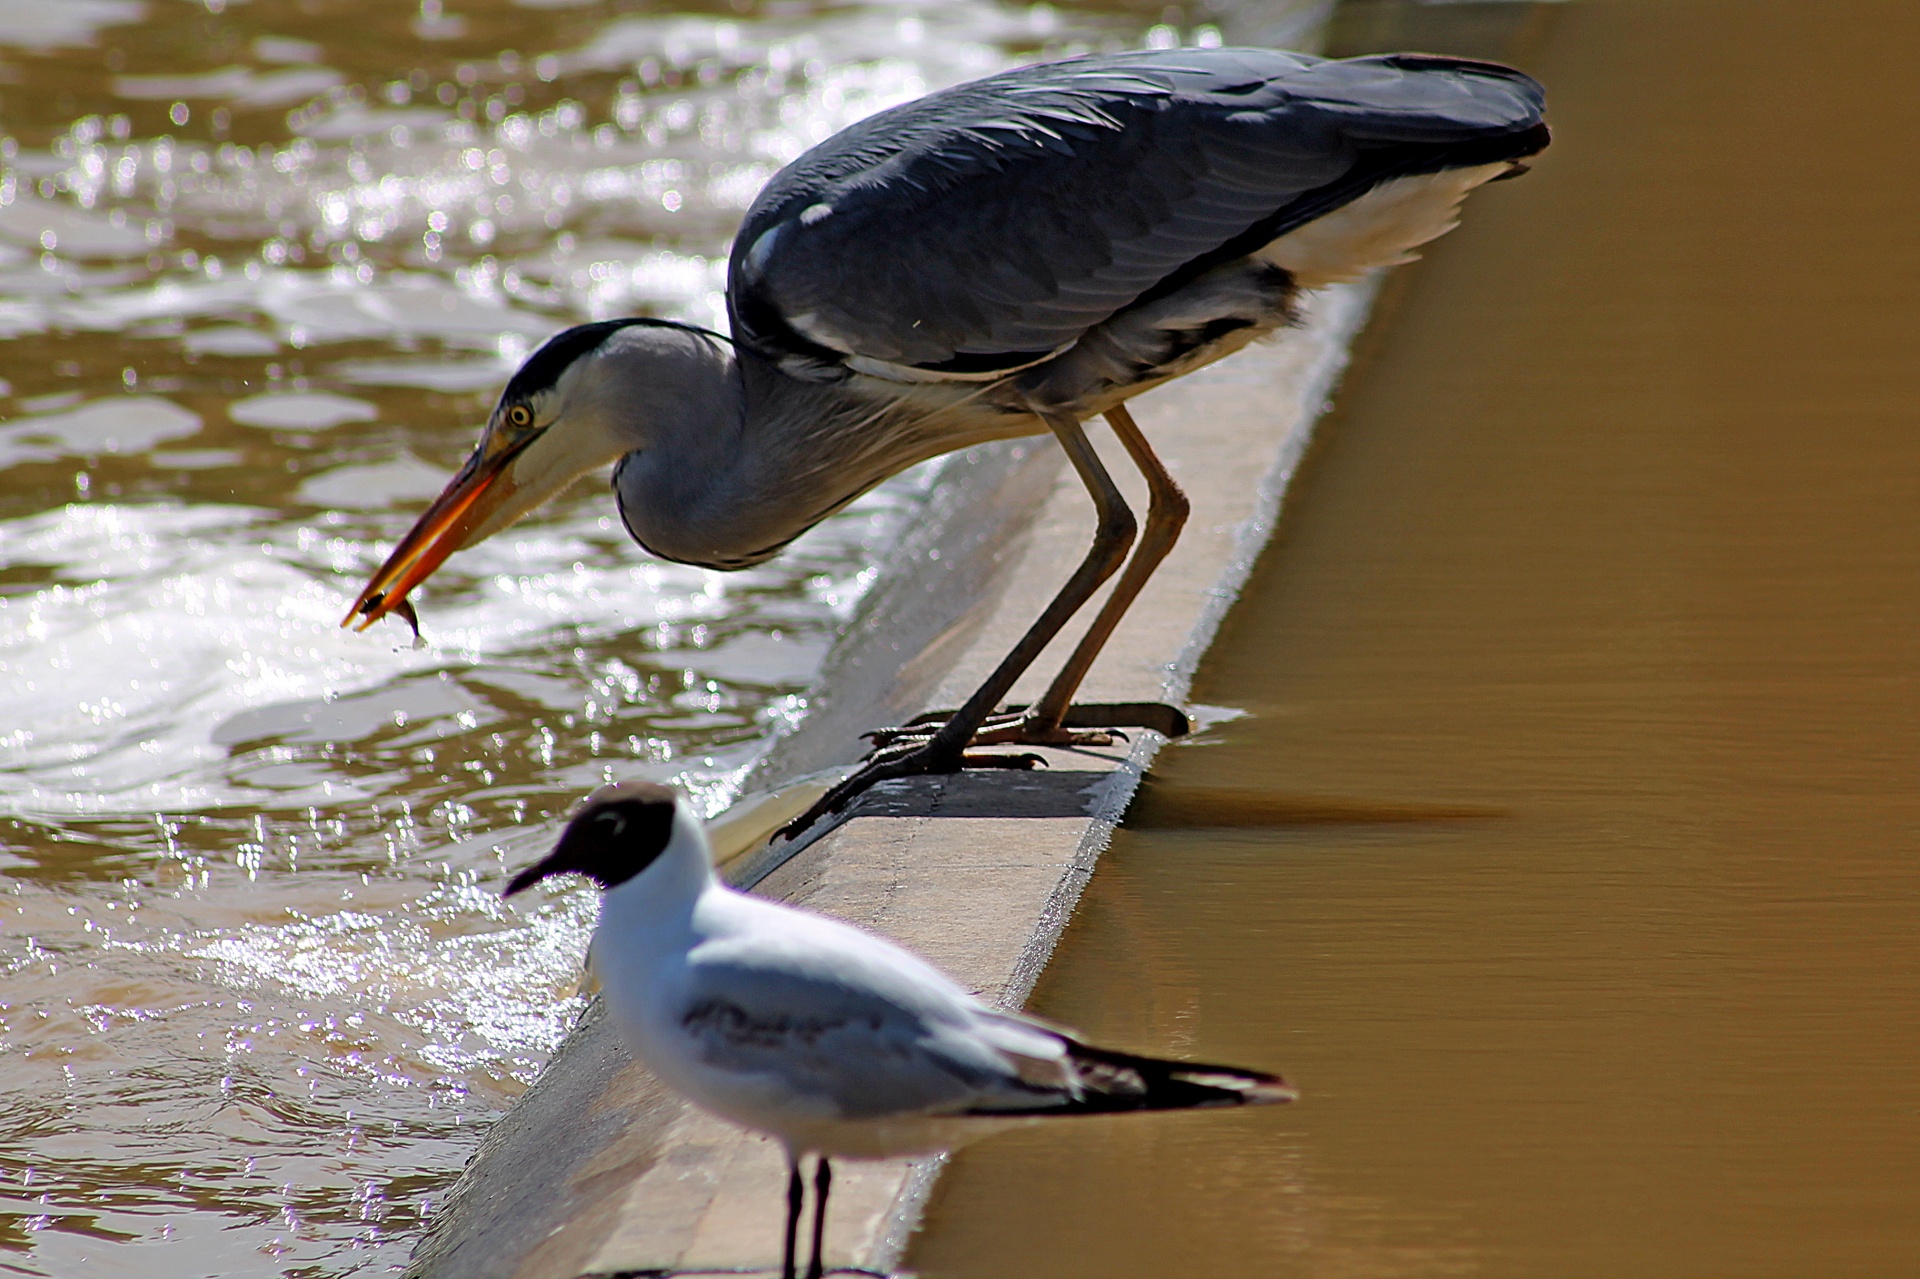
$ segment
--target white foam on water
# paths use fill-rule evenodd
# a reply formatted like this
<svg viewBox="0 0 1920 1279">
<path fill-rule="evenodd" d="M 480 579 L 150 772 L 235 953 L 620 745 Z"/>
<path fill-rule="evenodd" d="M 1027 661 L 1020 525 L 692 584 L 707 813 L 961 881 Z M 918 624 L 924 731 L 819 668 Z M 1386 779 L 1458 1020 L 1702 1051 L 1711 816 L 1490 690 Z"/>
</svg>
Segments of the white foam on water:
<svg viewBox="0 0 1920 1279">
<path fill-rule="evenodd" d="M 304 481 L 296 492 L 298 501 L 326 510 L 379 510 L 410 500 L 425 504 L 443 489 L 449 478 L 445 469 L 430 465 L 409 454 L 367 465 L 336 467 Z"/>
<path fill-rule="evenodd" d="M 62 0 L 58 3 L 49 3 L 45 0 L 0 0 L 0 43 L 37 51 L 91 44 L 101 29 L 135 22 L 145 15 L 146 5 L 137 0 Z"/>
<path fill-rule="evenodd" d="M 148 396 L 123 396 L 97 400 L 66 411 L 18 419 L 0 426 L 0 469 L 23 463 L 52 461 L 64 458 L 143 453 L 164 442 L 195 436 L 202 425 L 200 416 L 166 399 Z"/>
<path fill-rule="evenodd" d="M 0 737 L 0 811 L 37 815 L 185 811 L 263 802 L 339 804 L 368 797 L 349 783 L 329 778 L 266 796 L 258 777 L 229 777 L 231 722 L 251 710 L 312 701 L 327 702 L 413 674 L 477 666 L 541 643 L 558 625 L 577 636 L 629 634 L 654 625 L 724 617 L 732 595 L 753 580 L 679 565 L 602 558 L 594 546 L 602 519 L 582 509 L 571 521 L 510 532 L 465 553 L 464 575 L 473 588 L 445 606 L 421 604 L 433 643 L 419 649 L 341 629 L 346 583 L 321 569 L 371 568 L 385 547 L 272 526 L 264 513 L 246 508 L 76 505 L 0 526 L 9 564 L 53 568 L 63 580 L 40 590 L 0 599 L 0 698 L 14 710 L 12 729 Z"/>
<path fill-rule="evenodd" d="M 468 884 L 442 884 L 398 912 L 342 911 L 181 941 L 185 956 L 215 964 L 219 978 L 239 989 L 263 990 L 311 1002 L 380 1009 L 411 1032 L 406 1043 L 381 1046 L 424 1078 L 497 1067 L 516 1058 L 537 1059 L 556 1048 L 585 1002 L 578 993 L 580 962 L 598 912 L 590 895 L 571 895 L 524 915 L 506 907 L 493 892 Z"/>
<path fill-rule="evenodd" d="M 233 401 L 228 405 L 228 416 L 234 421 L 250 426 L 276 429 L 303 430 L 325 429 L 351 422 L 372 421 L 379 417 L 378 407 L 366 401 L 327 392 L 275 392 Z"/>
<path fill-rule="evenodd" d="M 330 595 L 308 574 L 235 536 L 263 523 L 262 513 L 241 508 L 76 505 L 8 524 L 4 533 L 9 564 L 54 568 L 66 582 L 0 600 L 0 695 L 17 710 L 16 727 L 0 743 L 0 805 L 13 812 L 88 813 L 194 808 L 242 798 L 216 775 L 228 752 L 212 741 L 210 727 L 239 709 L 376 677 L 406 656 L 352 650 L 328 634 Z"/>
</svg>

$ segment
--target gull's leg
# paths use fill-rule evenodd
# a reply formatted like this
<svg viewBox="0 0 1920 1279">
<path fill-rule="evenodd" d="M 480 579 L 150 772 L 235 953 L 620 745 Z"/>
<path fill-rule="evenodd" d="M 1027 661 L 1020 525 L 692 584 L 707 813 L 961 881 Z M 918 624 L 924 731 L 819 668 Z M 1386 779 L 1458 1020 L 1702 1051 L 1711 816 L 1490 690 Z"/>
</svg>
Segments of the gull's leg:
<svg viewBox="0 0 1920 1279">
<path fill-rule="evenodd" d="M 798 1153 L 789 1153 L 789 1175 L 787 1193 L 787 1215 L 784 1236 L 782 1279 L 796 1279 L 796 1253 L 797 1235 L 804 1199 L 804 1184 L 801 1173 Z"/>
<path fill-rule="evenodd" d="M 1149 508 L 1137 547 L 1092 625 L 1042 698 L 1026 710 L 992 716 L 974 738 L 972 745 L 1019 744 L 1088 744 L 1089 735 L 1074 729 L 1132 727 L 1152 728 L 1168 736 L 1180 736 L 1188 730 L 1185 715 L 1158 702 L 1081 708 L 1072 706 L 1073 695 L 1126 611 L 1179 538 L 1190 509 L 1187 498 L 1157 456 L 1123 404 L 1104 415 L 1149 485 Z M 881 730 L 868 736 L 881 746 L 910 737 L 926 738 L 932 727 L 915 733 L 915 725 L 943 718 L 934 715 L 902 729 Z"/>
<path fill-rule="evenodd" d="M 1059 440 L 1095 504 L 1099 522 L 1094 540 L 1082 563 L 1028 631 L 968 701 L 929 738 L 884 746 L 858 771 L 831 790 L 810 809 L 781 832 L 791 838 L 828 813 L 839 811 L 848 801 L 879 781 L 906 776 L 955 772 L 964 767 L 1029 768 L 1044 761 L 1033 755 L 997 756 L 964 754 L 979 728 L 1050 641 L 1122 563 L 1135 534 L 1136 522 L 1118 489 L 1100 461 L 1079 422 L 1069 416 L 1039 412 Z"/>
<path fill-rule="evenodd" d="M 1148 441 L 1123 405 L 1117 405 L 1104 416 L 1149 485 L 1150 498 L 1144 528 L 1132 557 L 1091 626 L 1042 698 L 1024 714 L 1020 742 L 1042 742 L 1061 732 L 1071 706 L 1072 697 L 1115 628 L 1155 570 L 1175 545 L 1190 512 L 1189 502 L 1175 480 L 1153 452 Z"/>
<path fill-rule="evenodd" d="M 831 1168 L 828 1158 L 824 1154 L 818 1156 L 814 1181 L 815 1201 L 814 1205 L 811 1259 L 806 1274 L 806 1279 L 821 1279 L 824 1274 L 823 1263 L 823 1245 L 827 1203 L 832 1179 Z"/>
</svg>

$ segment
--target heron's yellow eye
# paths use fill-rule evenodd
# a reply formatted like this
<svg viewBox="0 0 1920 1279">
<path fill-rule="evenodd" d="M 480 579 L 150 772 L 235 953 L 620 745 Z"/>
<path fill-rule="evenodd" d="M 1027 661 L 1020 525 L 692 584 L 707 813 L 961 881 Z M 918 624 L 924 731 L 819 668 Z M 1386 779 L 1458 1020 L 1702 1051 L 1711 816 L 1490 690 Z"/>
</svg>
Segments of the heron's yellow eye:
<svg viewBox="0 0 1920 1279">
<path fill-rule="evenodd" d="M 507 411 L 506 419 L 510 426 L 523 429 L 532 425 L 533 421 L 533 414 L 527 406 L 520 404 L 516 404 Z"/>
</svg>

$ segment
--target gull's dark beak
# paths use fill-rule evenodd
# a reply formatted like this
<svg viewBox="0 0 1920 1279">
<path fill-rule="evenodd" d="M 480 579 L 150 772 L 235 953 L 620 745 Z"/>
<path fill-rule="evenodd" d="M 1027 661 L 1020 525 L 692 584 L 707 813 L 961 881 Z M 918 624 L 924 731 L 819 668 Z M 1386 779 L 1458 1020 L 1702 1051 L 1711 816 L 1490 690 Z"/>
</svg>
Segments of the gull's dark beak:
<svg viewBox="0 0 1920 1279">
<path fill-rule="evenodd" d="M 508 470 L 511 463 L 532 436 L 505 446 L 491 430 L 473 455 L 401 541 L 362 592 L 341 624 L 363 631 L 392 611 L 412 621 L 411 607 L 406 604 L 407 593 L 427 579 L 487 518 L 514 496 L 516 487 Z"/>
<path fill-rule="evenodd" d="M 585 875 L 603 889 L 615 887 L 641 872 L 665 851 L 674 833 L 677 793 L 668 787 L 645 781 L 631 781 L 599 787 L 572 817 L 549 855 L 515 874 L 501 894 L 508 898 L 549 877 L 572 873 Z"/>
<path fill-rule="evenodd" d="M 558 875 L 576 872 L 578 868 L 573 865 L 564 839 L 560 846 L 539 861 L 523 869 L 514 876 L 502 892 L 503 898 L 510 897 L 531 887 L 542 880 Z"/>
</svg>

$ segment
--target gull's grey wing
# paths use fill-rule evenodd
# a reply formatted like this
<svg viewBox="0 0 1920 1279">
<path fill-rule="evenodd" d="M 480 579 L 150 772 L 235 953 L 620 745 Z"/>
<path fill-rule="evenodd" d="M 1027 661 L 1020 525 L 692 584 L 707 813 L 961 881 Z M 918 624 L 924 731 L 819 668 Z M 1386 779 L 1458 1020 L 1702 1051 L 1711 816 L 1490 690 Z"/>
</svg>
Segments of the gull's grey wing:
<svg viewBox="0 0 1920 1279">
<path fill-rule="evenodd" d="M 1019 1052 L 1024 1046 L 965 1006 L 941 998 L 896 1000 L 864 983 L 855 986 L 782 966 L 704 964 L 687 989 L 678 1021 L 707 1067 L 743 1076 L 771 1077 L 800 1098 L 828 1105 L 840 1118 L 852 1120 L 956 1112 L 998 1099 L 1007 1106 L 1023 1095 L 1034 1101 L 1052 1089 L 1026 1084 L 1021 1075 L 1035 1073 Z"/>
<path fill-rule="evenodd" d="M 1530 77 L 1498 65 L 1409 54 L 1336 61 L 1258 49 L 1197 49 L 1088 58 L 1022 68 L 934 94 L 866 119 L 814 148 L 777 174 L 746 216 L 729 268 L 735 336 L 772 354 L 794 351 L 828 359 L 854 356 L 946 372 L 983 372 L 1042 359 L 1128 306 L 1166 291 L 1398 176 L 1521 157 L 1544 146 L 1543 91 Z"/>
</svg>

